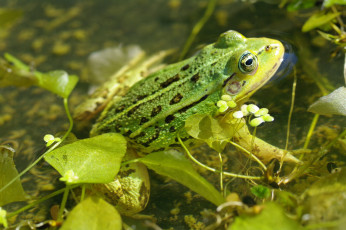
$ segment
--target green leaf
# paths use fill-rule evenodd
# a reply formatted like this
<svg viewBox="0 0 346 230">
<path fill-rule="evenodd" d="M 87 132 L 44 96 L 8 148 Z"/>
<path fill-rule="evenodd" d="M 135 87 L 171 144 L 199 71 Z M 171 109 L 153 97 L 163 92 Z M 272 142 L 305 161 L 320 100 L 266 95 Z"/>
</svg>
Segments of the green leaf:
<svg viewBox="0 0 346 230">
<path fill-rule="evenodd" d="M 323 12 L 317 12 L 310 17 L 305 23 L 302 28 L 302 32 L 306 32 L 318 27 L 322 26 L 327 23 L 331 21 L 335 18 L 340 15 L 340 12 L 332 13 L 333 12 L 327 13 Z"/>
<path fill-rule="evenodd" d="M 186 121 L 185 124 L 185 128 L 188 134 L 197 139 L 202 140 L 208 144 L 212 148 L 219 152 L 221 152 L 227 143 L 229 139 L 229 135 L 225 131 L 225 129 L 221 127 L 218 121 L 209 115 L 201 114 L 191 115 Z"/>
<path fill-rule="evenodd" d="M 261 199 L 263 199 L 267 198 L 271 195 L 271 191 L 270 189 L 266 187 L 261 185 L 258 185 L 251 188 L 252 195 L 253 194 L 257 197 Z"/>
<path fill-rule="evenodd" d="M 300 230 L 305 229 L 296 222 L 288 218 L 285 214 L 282 208 L 278 205 L 274 203 L 266 203 L 264 208 L 259 215 L 253 216 L 248 216 L 244 215 L 236 218 L 234 224 L 227 229 L 232 230 L 254 230 L 252 229 L 261 230 L 270 230 L 274 229 L 287 230 Z"/>
<path fill-rule="evenodd" d="M 121 218 L 117 210 L 113 206 L 109 204 L 105 201 L 100 198 L 96 197 L 89 197 L 83 201 L 76 206 L 69 214 L 66 220 L 63 224 L 60 230 L 113 230 L 122 230 L 122 223 Z"/>
<path fill-rule="evenodd" d="M 119 170 L 122 159 L 126 151 L 126 141 L 122 135 L 114 133 L 108 133 L 97 136 L 77 141 L 63 146 L 52 151 L 45 156 L 45 160 L 55 168 L 69 184 L 84 183 L 108 183 L 112 181 Z"/>
<path fill-rule="evenodd" d="M 0 87 L 11 86 L 27 86 L 35 85 L 50 91 L 64 98 L 68 97 L 74 88 L 78 81 L 78 77 L 74 75 L 69 75 L 66 71 L 60 70 L 56 70 L 45 73 L 33 70 L 27 65 L 22 62 L 10 54 L 6 53 L 4 56 L 7 61 L 0 60 Z"/>
<path fill-rule="evenodd" d="M 346 5 L 346 0 L 324 0 L 323 5 L 325 7 L 330 7 L 335 4 L 344 5 Z"/>
<path fill-rule="evenodd" d="M 287 6 L 287 10 L 290 11 L 296 11 L 302 9 L 306 9 L 314 7 L 315 5 L 316 0 L 294 0 Z"/>
<path fill-rule="evenodd" d="M 13 160 L 13 155 L 14 151 L 11 147 L 3 145 L 0 145 L 0 189 L 4 186 L 14 178 L 18 175 L 18 173 L 15 167 Z M 17 179 L 17 180 L 4 190 L 5 191 L 0 192 L 0 206 L 2 206 L 9 203 L 18 201 L 22 201 L 26 199 L 26 195 L 19 179 Z"/>
<path fill-rule="evenodd" d="M 139 161 L 145 164 L 149 168 L 153 170 L 159 174 L 166 176 L 186 186 L 192 190 L 199 194 L 216 205 L 219 205 L 224 202 L 224 199 L 219 191 L 217 191 L 213 185 L 212 185 L 195 171 L 190 162 L 190 161 L 185 158 L 184 155 L 177 151 L 171 150 L 170 151 L 156 152 L 149 154 L 144 157 L 139 159 Z"/>
<path fill-rule="evenodd" d="M 52 71 L 45 73 L 40 73 L 36 72 L 35 75 L 38 79 L 38 86 L 39 86 L 52 92 L 64 98 L 67 98 L 70 94 L 74 88 L 78 81 L 78 77 L 74 75 L 68 75 L 67 71 L 59 70 L 54 70 L 56 71 Z"/>
</svg>

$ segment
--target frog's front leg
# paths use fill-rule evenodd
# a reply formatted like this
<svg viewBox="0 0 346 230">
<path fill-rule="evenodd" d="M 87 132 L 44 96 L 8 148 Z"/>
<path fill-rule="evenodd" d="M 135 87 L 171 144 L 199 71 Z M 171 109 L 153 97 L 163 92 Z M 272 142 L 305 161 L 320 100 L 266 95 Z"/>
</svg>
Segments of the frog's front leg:
<svg viewBox="0 0 346 230">
<path fill-rule="evenodd" d="M 283 159 L 283 160 L 287 162 L 298 163 L 302 163 L 288 151 L 281 149 L 266 142 L 261 139 L 254 136 L 250 133 L 244 119 L 230 119 L 231 121 L 227 123 L 226 128 L 232 132 L 229 136 L 232 136 L 232 140 L 247 150 L 252 153 L 262 161 L 262 162 L 267 163 L 272 159 L 275 158 L 279 160 Z"/>
<path fill-rule="evenodd" d="M 116 177 L 114 181 L 107 184 L 95 184 L 93 187 L 96 191 L 98 195 L 102 196 L 106 201 L 114 205 L 121 214 L 125 215 L 130 216 L 139 212 L 143 210 L 146 206 L 148 202 L 150 193 L 150 183 L 147 168 L 141 163 L 132 163 L 121 167 L 119 172 Z M 128 148 L 125 156 L 123 161 L 126 161 L 138 158 L 138 156 L 134 150 L 130 148 Z"/>
</svg>

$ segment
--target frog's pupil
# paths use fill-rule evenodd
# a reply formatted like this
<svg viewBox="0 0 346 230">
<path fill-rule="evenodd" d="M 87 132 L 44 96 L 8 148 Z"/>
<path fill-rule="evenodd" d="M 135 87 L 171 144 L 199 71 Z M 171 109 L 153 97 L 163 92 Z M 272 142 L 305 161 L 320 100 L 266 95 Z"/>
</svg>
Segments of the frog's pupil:
<svg viewBox="0 0 346 230">
<path fill-rule="evenodd" d="M 253 61 L 253 59 L 251 58 L 249 59 L 244 63 L 249 66 L 250 65 L 252 65 Z"/>
</svg>

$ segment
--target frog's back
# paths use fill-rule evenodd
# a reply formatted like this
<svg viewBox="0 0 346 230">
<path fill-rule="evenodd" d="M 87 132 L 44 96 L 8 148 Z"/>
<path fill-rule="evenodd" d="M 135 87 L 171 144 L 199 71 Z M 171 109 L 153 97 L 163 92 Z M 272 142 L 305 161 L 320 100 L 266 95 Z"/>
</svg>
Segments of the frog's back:
<svg viewBox="0 0 346 230">
<path fill-rule="evenodd" d="M 213 104 L 217 97 L 209 95 L 214 93 L 206 87 L 212 79 L 202 79 L 202 76 L 211 76 L 212 72 L 201 67 L 196 64 L 196 56 L 185 61 L 168 66 L 164 69 L 151 75 L 135 84 L 128 92 L 118 103 L 110 105 L 103 114 L 99 123 L 96 124 L 97 129 L 97 133 L 112 132 L 117 132 L 122 134 L 143 147 L 148 151 L 152 151 L 166 147 L 170 145 L 174 146 L 177 130 L 182 128 L 187 117 L 195 113 L 200 112 L 207 113 Z M 204 86 L 205 90 L 201 91 L 200 88 Z M 215 99 L 210 101 L 210 96 Z M 209 108 L 205 109 L 207 103 Z M 185 134 L 182 134 L 184 139 Z"/>
</svg>

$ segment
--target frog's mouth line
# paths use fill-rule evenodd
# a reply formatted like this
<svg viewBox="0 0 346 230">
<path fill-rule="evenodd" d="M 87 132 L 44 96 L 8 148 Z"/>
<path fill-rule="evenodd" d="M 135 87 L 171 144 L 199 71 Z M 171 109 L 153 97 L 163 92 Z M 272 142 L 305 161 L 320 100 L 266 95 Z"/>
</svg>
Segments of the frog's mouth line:
<svg viewBox="0 0 346 230">
<path fill-rule="evenodd" d="M 222 87 L 224 87 L 227 83 L 227 82 L 233 78 L 236 74 L 235 71 L 232 75 L 225 80 L 224 81 Z"/>
</svg>

